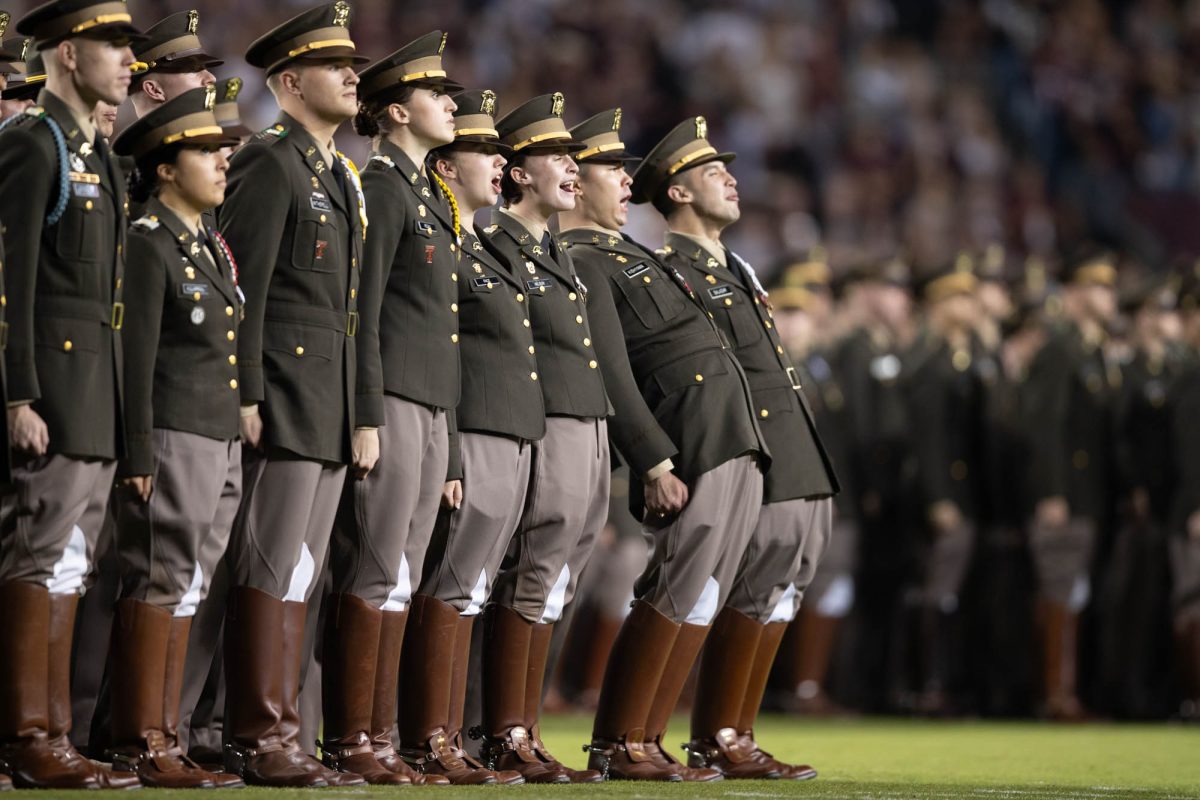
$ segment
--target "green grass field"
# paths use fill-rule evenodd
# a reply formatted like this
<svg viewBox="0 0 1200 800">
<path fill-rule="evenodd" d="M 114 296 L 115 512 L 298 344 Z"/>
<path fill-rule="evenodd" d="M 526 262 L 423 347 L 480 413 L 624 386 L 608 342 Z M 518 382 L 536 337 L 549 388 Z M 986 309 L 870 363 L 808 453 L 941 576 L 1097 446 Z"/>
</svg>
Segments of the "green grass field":
<svg viewBox="0 0 1200 800">
<path fill-rule="evenodd" d="M 1200 729 L 1165 724 L 1057 726 L 1030 723 L 893 721 L 885 720 L 811 721 L 777 716 L 763 718 L 759 728 L 759 743 L 783 759 L 808 761 L 821 771 L 818 780 L 804 783 L 726 781 L 709 785 L 612 783 L 600 786 L 506 787 L 395 789 L 376 788 L 296 791 L 247 789 L 234 792 L 241 800 L 290 800 L 294 798 L 354 798 L 403 792 L 431 793 L 441 798 L 479 797 L 480 793 L 639 800 L 695 797 L 745 799 L 805 797 L 863 800 L 945 798 L 980 798 L 988 800 L 1167 798 L 1200 798 Z M 555 716 L 544 720 L 543 733 L 549 747 L 571 766 L 582 766 L 585 757 L 579 749 L 590 731 L 590 719 L 582 716 Z M 673 745 L 686 739 L 686 719 L 675 719 L 669 740 Z M 56 792 L 16 792 L 5 797 L 51 798 Z M 181 792 L 140 791 L 138 800 L 151 800 Z"/>
</svg>

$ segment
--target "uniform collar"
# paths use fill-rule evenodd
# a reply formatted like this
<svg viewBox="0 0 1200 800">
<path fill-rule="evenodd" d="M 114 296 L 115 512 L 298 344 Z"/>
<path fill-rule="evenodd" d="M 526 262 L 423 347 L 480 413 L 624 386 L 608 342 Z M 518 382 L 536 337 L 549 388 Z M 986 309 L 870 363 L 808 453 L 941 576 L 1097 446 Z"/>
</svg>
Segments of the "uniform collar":
<svg viewBox="0 0 1200 800">
<path fill-rule="evenodd" d="M 48 89 L 43 89 L 38 96 L 38 104 L 44 108 L 58 121 L 71 123 L 63 126 L 68 134 L 68 138 L 74 140 L 78 138 L 81 142 L 94 143 L 97 135 L 95 125 L 90 117 L 82 117 L 62 99 Z M 71 136 L 73 130 L 75 135 Z M 78 146 L 72 148 L 77 150 Z"/>
<path fill-rule="evenodd" d="M 549 230 L 548 224 L 544 224 L 540 225 L 524 216 L 506 207 L 498 209 L 501 213 L 510 217 L 518 222 L 528 233 L 535 244 L 540 244 Z"/>
<path fill-rule="evenodd" d="M 677 231 L 669 231 L 667 235 L 667 243 L 680 252 L 696 252 L 697 246 L 705 253 L 716 259 L 719 264 L 724 267 L 728 266 L 727 258 L 724 246 L 711 239 Z M 700 255 L 695 255 L 692 259 L 700 261 Z"/>
</svg>

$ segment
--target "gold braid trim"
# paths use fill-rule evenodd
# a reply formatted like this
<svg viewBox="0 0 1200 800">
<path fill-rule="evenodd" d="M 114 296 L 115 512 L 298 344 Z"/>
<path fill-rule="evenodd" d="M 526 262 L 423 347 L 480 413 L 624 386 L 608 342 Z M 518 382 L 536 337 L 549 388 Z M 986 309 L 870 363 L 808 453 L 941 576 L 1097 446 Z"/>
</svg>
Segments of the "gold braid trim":
<svg viewBox="0 0 1200 800">
<path fill-rule="evenodd" d="M 432 168 L 428 172 L 444 195 L 449 203 L 452 214 L 453 227 L 456 241 L 460 241 L 460 214 L 458 205 L 455 196 L 443 179 Z"/>
</svg>

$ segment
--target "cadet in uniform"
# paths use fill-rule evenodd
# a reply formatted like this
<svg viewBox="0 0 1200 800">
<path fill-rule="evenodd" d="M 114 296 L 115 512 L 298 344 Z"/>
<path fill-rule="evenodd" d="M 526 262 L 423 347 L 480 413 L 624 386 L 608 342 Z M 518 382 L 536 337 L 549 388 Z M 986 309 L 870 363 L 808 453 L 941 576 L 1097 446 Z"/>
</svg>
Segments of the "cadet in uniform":
<svg viewBox="0 0 1200 800">
<path fill-rule="evenodd" d="M 525 286 L 486 250 L 471 224 L 477 210 L 495 204 L 508 149 L 500 143 L 494 120 L 496 101 L 494 92 L 473 90 L 455 96 L 454 142 L 435 151 L 431 159 L 436 179 L 443 183 L 453 218 L 450 231 L 457 234 L 456 270 L 450 277 L 459 318 L 458 341 L 464 386 L 451 437 L 445 500 L 425 560 L 425 566 L 414 604 L 422 610 L 419 624 L 410 625 L 402 664 L 405 712 L 399 725 L 404 755 L 428 775 L 442 775 L 457 784 L 520 783 L 525 778 L 516 771 L 487 769 L 464 752 L 462 734 L 473 627 L 525 504 L 534 441 L 545 435 L 544 409 Z"/>
<path fill-rule="evenodd" d="M 219 210 L 220 229 L 242 268 L 239 280 L 246 296 L 245 317 L 237 333 L 231 327 L 226 336 L 239 342 L 237 355 L 242 408 L 242 438 L 252 452 L 245 463 L 242 503 L 229 548 L 233 579 L 224 642 L 228 695 L 226 765 L 249 783 L 273 786 L 314 786 L 362 784 L 362 778 L 331 770 L 305 754 L 297 740 L 306 607 L 323 565 L 351 451 L 356 374 L 355 343 L 360 260 L 367 216 L 353 166 L 333 148 L 332 134 L 357 111 L 355 63 L 363 63 L 348 32 L 350 6 L 341 0 L 304 12 L 256 40 L 246 53 L 246 62 L 267 72 L 267 83 L 283 111 L 275 123 L 240 149 L 231 162 L 226 200 Z M 372 453 L 352 459 L 364 473 L 373 465 Z"/>
<path fill-rule="evenodd" d="M 619 137 L 620 110 L 609 110 L 586 121 L 572 131 L 587 148 L 576 155 L 581 170 L 579 207 L 564 217 L 565 238 L 594 296 L 589 301 L 600 362 L 614 401 L 613 441 L 631 473 L 630 508 L 656 546 L 649 565 L 635 585 L 635 601 L 610 654 L 593 729 L 589 765 L 620 779 L 712 781 L 722 777 L 718 770 L 683 767 L 662 744 L 666 728 L 684 683 L 716 613 L 730 593 L 761 502 L 762 471 L 767 449 L 756 423 L 747 382 L 720 331 L 683 275 L 620 233 L 628 202 L 655 198 L 667 171 L 684 163 L 677 130 L 656 148 L 633 180 L 624 169 L 629 158 Z"/>
<path fill-rule="evenodd" d="M 16 27 L 34 39 L 49 71 L 39 103 L 0 132 L 0 217 L 3 221 L 10 334 L 6 352 L 10 436 L 18 456 L 14 467 L 15 501 L 5 507 L 0 544 L 0 603 L 5 609 L 2 637 L 8 644 L 0 655 L 0 683 L 7 688 L 0 711 L 0 768 L 23 787 L 90 788 L 137 785 L 136 775 L 116 775 L 81 756 L 67 739 L 71 726 L 69 671 L 75 614 L 119 458 L 123 453 L 120 329 L 125 314 L 121 298 L 126 215 L 123 179 L 91 119 L 97 102 L 119 103 L 125 94 L 133 57 L 127 43 L 138 34 L 122 1 L 60 0 L 31 10 Z"/>
<path fill-rule="evenodd" d="M 1195 266 L 1184 278 L 1179 300 L 1184 332 L 1183 343 L 1188 351 L 1186 364 L 1169 397 L 1171 413 L 1171 464 L 1175 479 L 1168 524 L 1172 586 L 1173 626 L 1183 694 L 1180 710 L 1181 717 L 1193 721 L 1200 719 L 1200 415 L 1196 414 L 1200 406 L 1200 266 Z"/>
<path fill-rule="evenodd" d="M 923 273 L 917 287 L 924 304 L 926 327 L 906 358 L 904 381 L 910 412 L 917 470 L 915 501 L 924 514 L 920 525 L 915 527 L 911 541 L 916 561 L 914 608 L 909 608 L 910 640 L 916 642 L 916 711 L 928 714 L 946 713 L 952 688 L 950 670 L 960 648 L 955 634 L 962 590 L 971 559 L 977 528 L 980 467 L 978 445 L 983 388 L 973 367 L 973 326 L 979 311 L 975 298 L 977 284 L 971 255 L 962 252 L 950 263 Z"/>
<path fill-rule="evenodd" d="M 1123 316 L 1128 320 L 1130 353 L 1121 364 L 1121 380 L 1115 403 L 1115 463 L 1118 521 L 1103 568 L 1103 588 L 1099 596 L 1104 621 L 1099 630 L 1100 669 L 1110 709 L 1119 715 L 1139 718 L 1155 716 L 1161 706 L 1162 681 L 1156 678 L 1171 669 L 1166 653 L 1162 610 L 1169 605 L 1170 584 L 1167 527 L 1171 494 L 1176 477 L 1171 467 L 1171 408 L 1167 401 L 1185 363 L 1171 338 L 1176 327 L 1176 289 L 1160 275 L 1143 275 L 1123 292 L 1120 303 Z"/>
<path fill-rule="evenodd" d="M 532 782 L 592 782 L 600 778 L 598 772 L 571 772 L 552 756 L 540 739 L 537 721 L 552 631 L 574 594 L 576 586 L 606 519 L 611 472 L 606 418 L 611 412 L 587 317 L 587 287 L 576 275 L 570 258 L 547 226 L 554 214 L 574 208 L 577 168 L 569 153 L 581 150 L 562 121 L 564 97 L 558 93 L 533 98 L 501 118 L 496 125 L 501 141 L 513 151 L 502 178 L 503 208 L 495 212 L 482 238 L 485 246 L 525 288 L 546 415 L 545 436 L 533 445 L 525 510 L 503 564 L 486 612 L 483 653 L 483 755 L 496 768 L 516 770 Z M 487 601 L 493 576 L 480 573 L 476 602 Z"/>
<path fill-rule="evenodd" d="M 833 321 L 832 274 L 822 248 L 814 248 L 804 256 L 785 265 L 779 272 L 777 285 L 769 290 L 774 315 L 773 320 L 782 344 L 796 366 L 824 446 L 834 464 L 838 464 L 839 493 L 835 496 L 832 533 L 827 547 L 804 594 L 804 603 L 781 643 L 778 670 L 783 676 L 783 707 L 803 713 L 836 714 L 843 710 L 826 694 L 826 682 L 842 622 L 853 608 L 856 576 L 859 523 L 854 491 L 847 485 L 850 461 L 845 396 L 840 375 L 836 372 L 828 351 L 833 347 Z"/>
<path fill-rule="evenodd" d="M 0 94 L 0 123 L 22 112 L 34 103 L 46 80 L 46 73 L 42 54 L 34 48 L 34 39 L 27 38 L 20 44 L 20 50 L 25 54 L 20 64 L 9 62 L 18 70 L 3 77 L 5 84 Z"/>
<path fill-rule="evenodd" d="M 859 677 L 865 706 L 882 707 L 893 676 L 886 666 L 898 641 L 892 626 L 903 580 L 903 533 L 909 522 L 911 483 L 910 425 L 901 384 L 906 330 L 910 316 L 909 267 L 900 257 L 855 268 L 847 278 L 847 291 L 852 293 L 851 321 L 854 326 L 834 352 L 834 364 L 843 381 L 851 460 L 843 470 L 850 472 L 860 513 L 859 588 L 855 598 L 865 630 L 854 658 L 864 666 Z"/>
<path fill-rule="evenodd" d="M 240 403 L 236 380 L 236 344 L 226 334 L 237 329 L 242 303 L 238 295 L 236 265 L 219 234 L 204 225 L 200 214 L 221 203 L 228 163 L 220 148 L 238 141 L 222 131 L 214 115 L 215 87 L 194 89 L 155 109 L 125 130 L 114 143 L 114 152 L 135 158 L 138 167 L 132 198 L 145 204 L 145 215 L 133 223 L 127 256 L 125 377 L 127 454 L 118 471 L 125 478 L 115 505 L 122 590 L 117 606 L 111 677 L 114 767 L 136 773 L 144 785 L 166 789 L 243 785 L 236 775 L 207 773 L 183 757 L 176 741 L 184 664 L 192 616 L 204 596 L 228 538 L 241 495 Z"/>
<path fill-rule="evenodd" d="M 145 39 L 135 44 L 133 49 L 136 61 L 133 67 L 134 76 L 130 89 L 130 97 L 135 114 L 140 118 L 156 107 L 194 88 L 212 85 L 216 82 L 210 70 L 225 63 L 206 53 L 198 35 L 199 13 L 193 9 L 170 15 L 145 31 Z"/>
<path fill-rule="evenodd" d="M 1091 595 L 1090 566 L 1100 529 L 1109 512 L 1114 390 L 1120 374 L 1111 374 L 1103 354 L 1106 326 L 1116 312 L 1116 270 L 1106 252 L 1085 252 L 1068 262 L 1063 284 L 1063 324 L 1054 331 L 1031 365 L 1028 386 L 1030 437 L 1033 447 L 1031 474 L 1035 506 L 1030 532 L 1030 544 L 1038 580 L 1045 714 L 1051 718 L 1078 719 L 1085 713 L 1077 695 L 1078 620 Z"/>
<path fill-rule="evenodd" d="M 93 738 L 89 729 L 95 712 L 99 728 L 109 713 L 107 692 L 102 683 L 110 642 L 114 603 L 120 591 L 120 560 L 111 545 L 111 515 L 116 512 L 111 507 L 101 540 L 97 543 L 98 554 L 93 584 L 80 603 L 79 641 L 76 645 L 72 681 L 73 715 L 78 724 L 73 740 L 86 751 L 102 750 L 107 731 L 99 730 Z M 196 36 L 197 12 L 191 11 L 173 15 L 146 30 L 143 39 L 132 44 L 135 60 L 129 93 L 135 114 L 139 117 L 166 101 L 192 88 L 213 84 L 214 78 L 207 68 L 224 63 L 204 53 Z M 100 103 L 97 108 L 96 126 L 106 138 L 112 136 L 119 106 Z M 132 157 L 124 155 L 119 160 L 127 181 L 135 167 Z M 139 200 L 131 199 L 130 219 L 143 216 Z"/>
<path fill-rule="evenodd" d="M 752 730 L 776 653 L 788 623 L 793 619 L 831 533 L 832 496 L 839 488 L 801 389 L 799 376 L 775 330 L 769 301 L 751 266 L 720 243 L 720 233 L 740 217 L 735 180 L 726 167 L 735 155 L 717 152 L 707 139 L 707 124 L 702 116 L 678 124 L 654 149 L 634 174 L 634 202 L 651 201 L 669 224 L 664 260 L 696 288 L 705 307 L 729 341 L 751 387 L 754 413 L 772 457 L 771 468 L 764 476 L 762 506 L 726 600 L 712 610 L 720 609 L 701 655 L 688 749 L 690 766 L 716 768 L 728 777 L 808 779 L 817 774 L 808 766 L 783 765 L 758 748 Z"/>
<path fill-rule="evenodd" d="M 362 323 L 357 341 L 359 369 L 354 449 L 376 451 L 380 459 L 371 473 L 352 481 L 334 534 L 331 556 L 333 583 L 323 644 L 324 760 L 331 768 L 360 774 L 373 784 L 407 784 L 422 778 L 391 752 L 399 658 L 414 583 L 420 582 L 425 552 L 435 521 L 448 466 L 448 432 L 459 397 L 457 292 L 453 277 L 457 260 L 454 221 L 447 199 L 426 172 L 425 159 L 431 149 L 454 140 L 453 102 L 447 91 L 462 88 L 446 77 L 441 58 L 446 36 L 435 30 L 375 63 L 361 73 L 356 131 L 373 139 L 373 154 L 363 174 L 363 191 L 373 219 L 364 245 Z M 383 757 L 377 760 L 371 737 Z"/>
</svg>

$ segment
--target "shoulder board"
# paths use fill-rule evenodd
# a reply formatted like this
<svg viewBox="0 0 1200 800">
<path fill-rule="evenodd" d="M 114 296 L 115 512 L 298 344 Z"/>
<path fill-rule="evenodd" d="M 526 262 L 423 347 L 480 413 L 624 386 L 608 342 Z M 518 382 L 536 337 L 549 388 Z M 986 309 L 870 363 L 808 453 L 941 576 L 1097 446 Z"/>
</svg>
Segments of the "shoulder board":
<svg viewBox="0 0 1200 800">
<path fill-rule="evenodd" d="M 379 163 L 389 168 L 395 168 L 395 163 L 388 155 L 378 153 L 371 156 L 368 163 L 369 164 Z"/>
<path fill-rule="evenodd" d="M 287 128 L 280 124 L 275 124 L 254 135 L 255 139 L 261 141 L 269 141 L 286 138 L 289 132 Z"/>
<path fill-rule="evenodd" d="M 145 215 L 132 223 L 132 225 L 137 227 L 146 231 L 152 231 L 160 227 L 161 224 L 156 216 L 152 215 Z"/>
<path fill-rule="evenodd" d="M 37 121 L 46 118 L 46 113 L 44 108 L 40 106 L 31 106 L 22 113 L 10 118 L 0 125 L 0 129 L 11 127 L 16 127 L 27 124 L 32 124 Z"/>
</svg>

